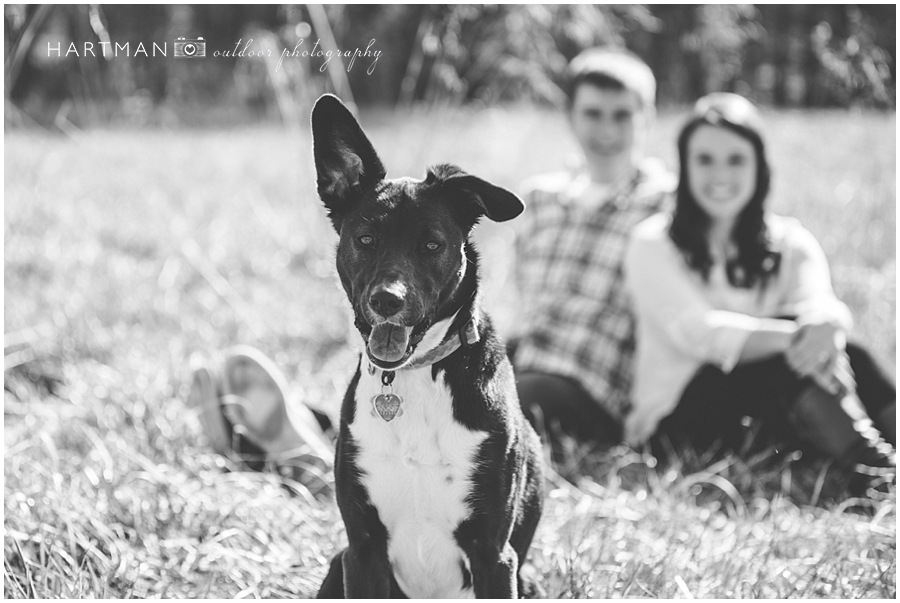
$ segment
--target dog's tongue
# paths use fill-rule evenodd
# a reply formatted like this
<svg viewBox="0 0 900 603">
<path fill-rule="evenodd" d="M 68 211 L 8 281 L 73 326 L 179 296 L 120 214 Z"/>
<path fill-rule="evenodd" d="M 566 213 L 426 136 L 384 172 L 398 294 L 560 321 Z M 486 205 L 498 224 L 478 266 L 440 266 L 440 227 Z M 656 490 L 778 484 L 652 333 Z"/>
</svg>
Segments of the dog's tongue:
<svg viewBox="0 0 900 603">
<path fill-rule="evenodd" d="M 399 326 L 388 323 L 384 323 L 373 327 L 369 338 L 368 347 L 369 352 L 377 359 L 387 362 L 396 362 L 402 359 L 408 347 L 412 327 Z"/>
</svg>

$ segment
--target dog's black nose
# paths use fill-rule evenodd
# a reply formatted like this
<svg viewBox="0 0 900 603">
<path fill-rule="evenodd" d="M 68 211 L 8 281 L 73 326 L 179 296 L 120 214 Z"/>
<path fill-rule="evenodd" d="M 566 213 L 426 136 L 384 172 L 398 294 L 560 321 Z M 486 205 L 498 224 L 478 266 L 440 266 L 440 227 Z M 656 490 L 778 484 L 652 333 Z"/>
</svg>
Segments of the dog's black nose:
<svg viewBox="0 0 900 603">
<path fill-rule="evenodd" d="M 385 289 L 379 289 L 370 296 L 369 303 L 373 311 L 384 317 L 390 317 L 402 310 L 405 304 L 404 299 Z"/>
</svg>

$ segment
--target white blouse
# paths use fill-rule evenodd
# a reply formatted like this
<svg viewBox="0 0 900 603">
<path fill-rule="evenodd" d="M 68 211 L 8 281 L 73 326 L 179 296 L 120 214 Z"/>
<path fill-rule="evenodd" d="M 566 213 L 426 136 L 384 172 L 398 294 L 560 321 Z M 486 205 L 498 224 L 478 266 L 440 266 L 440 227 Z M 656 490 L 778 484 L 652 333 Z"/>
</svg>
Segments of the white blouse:
<svg viewBox="0 0 900 603">
<path fill-rule="evenodd" d="M 681 253 L 668 235 L 672 215 L 663 213 L 652 216 L 634 228 L 625 257 L 625 280 L 637 317 L 637 341 L 631 412 L 625 422 L 625 438 L 632 446 L 645 441 L 655 432 L 659 422 L 673 411 L 689 381 L 704 364 L 712 364 L 727 373 L 737 364 L 747 339 L 760 325 L 760 318 L 785 316 L 812 317 L 835 321 L 849 331 L 852 321 L 848 308 L 835 297 L 825 254 L 814 236 L 795 219 L 769 214 L 765 218 L 775 249 L 782 254 L 779 273 L 769 281 L 764 290 L 759 286 L 749 289 L 735 287 L 728 283 L 724 260 L 714 258 L 707 283 L 698 272 L 689 268 Z"/>
</svg>

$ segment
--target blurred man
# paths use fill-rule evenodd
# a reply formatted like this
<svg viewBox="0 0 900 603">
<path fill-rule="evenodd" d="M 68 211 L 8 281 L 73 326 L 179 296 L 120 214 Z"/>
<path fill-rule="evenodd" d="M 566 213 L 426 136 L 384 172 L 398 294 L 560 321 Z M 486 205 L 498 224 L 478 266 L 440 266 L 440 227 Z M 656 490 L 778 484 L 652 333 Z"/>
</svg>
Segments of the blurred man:
<svg viewBox="0 0 900 603">
<path fill-rule="evenodd" d="M 532 178 L 523 185 L 527 210 L 519 219 L 516 231 L 516 278 L 522 304 L 519 335 L 511 346 L 521 404 L 539 432 L 557 423 L 562 430 L 581 440 L 613 443 L 621 441 L 621 423 L 627 411 L 634 343 L 634 321 L 623 288 L 622 260 L 631 227 L 666 207 L 676 182 L 659 160 L 645 160 L 642 151 L 655 114 L 655 78 L 646 63 L 622 50 L 590 49 L 571 61 L 567 109 L 569 124 L 582 152 L 577 167 L 569 171 Z"/>
</svg>

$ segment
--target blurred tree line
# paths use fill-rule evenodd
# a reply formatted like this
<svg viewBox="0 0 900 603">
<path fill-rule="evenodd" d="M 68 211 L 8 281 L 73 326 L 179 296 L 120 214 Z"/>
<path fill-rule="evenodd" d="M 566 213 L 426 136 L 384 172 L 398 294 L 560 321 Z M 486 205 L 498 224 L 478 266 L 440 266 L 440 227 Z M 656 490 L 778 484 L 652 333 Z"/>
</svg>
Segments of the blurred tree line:
<svg viewBox="0 0 900 603">
<path fill-rule="evenodd" d="M 196 111 L 199 116 L 217 109 L 234 118 L 250 114 L 298 121 L 318 94 L 328 89 L 365 105 L 500 103 L 526 100 L 546 104 L 560 104 L 566 64 L 585 47 L 604 45 L 626 47 L 645 59 L 658 77 L 660 105 L 688 103 L 710 91 L 735 91 L 764 104 L 805 107 L 854 106 L 893 108 L 895 104 L 896 5 L 855 5 L 775 4 L 771 5 L 261 5 L 4 5 L 7 107 L 38 116 L 64 111 L 82 120 L 121 118 L 146 121 L 166 112 Z M 293 50 L 302 38 L 304 49 L 343 50 L 381 50 L 377 63 L 362 56 L 351 69 L 347 58 L 331 61 L 323 70 L 321 57 L 288 57 L 277 63 L 283 49 Z M 173 57 L 173 41 L 181 37 L 205 38 L 207 58 L 188 60 Z M 215 50 L 231 50 L 253 38 L 253 50 L 270 50 L 276 58 L 211 56 Z M 101 41 L 130 45 L 130 56 L 104 57 L 99 53 Z M 141 41 L 149 54 L 153 42 L 169 43 L 167 57 L 133 56 Z M 94 42 L 95 58 L 84 53 L 84 42 Z M 73 42 L 78 55 L 65 53 Z"/>
</svg>

